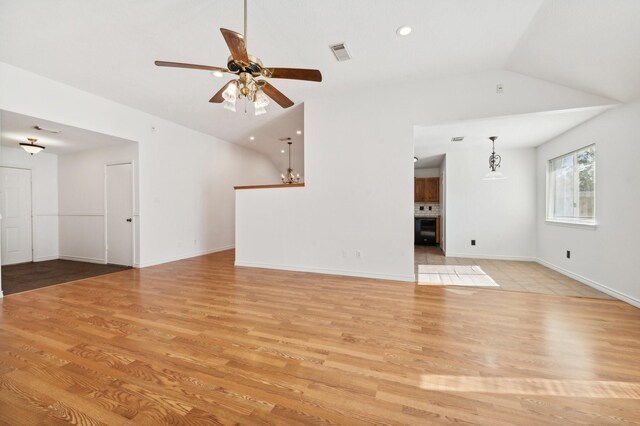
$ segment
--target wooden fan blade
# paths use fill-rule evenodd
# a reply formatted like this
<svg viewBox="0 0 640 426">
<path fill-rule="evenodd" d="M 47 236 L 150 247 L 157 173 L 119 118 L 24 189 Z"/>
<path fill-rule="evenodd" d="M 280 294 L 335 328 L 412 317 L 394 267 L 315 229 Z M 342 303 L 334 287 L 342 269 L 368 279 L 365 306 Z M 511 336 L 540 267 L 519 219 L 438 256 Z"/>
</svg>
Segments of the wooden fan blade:
<svg viewBox="0 0 640 426">
<path fill-rule="evenodd" d="M 320 82 L 322 81 L 322 75 L 319 70 L 311 69 L 283 68 L 266 68 L 263 69 L 265 77 L 301 80 Z"/>
<path fill-rule="evenodd" d="M 221 103 L 225 100 L 224 99 L 222 95 L 223 93 L 230 84 L 232 84 L 233 80 L 231 81 L 230 81 L 226 84 L 211 98 L 209 102 L 214 103 Z"/>
<path fill-rule="evenodd" d="M 281 107 L 286 108 L 293 106 L 294 102 L 289 99 L 281 92 L 268 82 L 266 82 L 262 87 L 263 92 L 281 106 Z"/>
<path fill-rule="evenodd" d="M 221 28 L 220 30 L 231 53 L 231 55 L 235 61 L 240 61 L 246 64 L 250 62 L 249 60 L 243 35 L 227 29 Z"/>
<path fill-rule="evenodd" d="M 156 66 L 168 67 L 172 67 L 192 69 L 197 69 L 213 71 L 228 72 L 226 68 L 217 67 L 213 66 L 202 65 L 183 63 L 174 62 L 160 61 L 155 61 Z"/>
</svg>

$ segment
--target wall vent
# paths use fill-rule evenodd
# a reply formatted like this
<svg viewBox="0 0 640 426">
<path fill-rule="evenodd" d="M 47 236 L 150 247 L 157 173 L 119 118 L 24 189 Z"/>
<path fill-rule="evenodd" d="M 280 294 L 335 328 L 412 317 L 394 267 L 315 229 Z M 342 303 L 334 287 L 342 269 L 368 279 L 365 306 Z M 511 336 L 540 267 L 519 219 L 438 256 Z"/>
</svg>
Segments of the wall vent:
<svg viewBox="0 0 640 426">
<path fill-rule="evenodd" d="M 337 60 L 341 62 L 342 61 L 350 60 L 351 56 L 346 45 L 346 43 L 342 42 L 344 43 L 341 43 L 329 46 Z"/>
<path fill-rule="evenodd" d="M 451 142 L 460 142 L 464 140 L 464 137 L 453 137 L 451 140 Z"/>
</svg>

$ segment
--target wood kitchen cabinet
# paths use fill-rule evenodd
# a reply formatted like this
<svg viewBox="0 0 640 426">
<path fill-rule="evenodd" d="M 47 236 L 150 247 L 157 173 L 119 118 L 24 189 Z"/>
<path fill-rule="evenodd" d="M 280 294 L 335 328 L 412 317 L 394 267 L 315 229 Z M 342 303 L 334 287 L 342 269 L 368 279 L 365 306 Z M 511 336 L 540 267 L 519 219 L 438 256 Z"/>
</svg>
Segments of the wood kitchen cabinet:
<svg viewBox="0 0 640 426">
<path fill-rule="evenodd" d="M 438 203 L 440 202 L 439 193 L 439 177 L 435 177 L 431 178 L 414 178 L 414 202 Z"/>
</svg>

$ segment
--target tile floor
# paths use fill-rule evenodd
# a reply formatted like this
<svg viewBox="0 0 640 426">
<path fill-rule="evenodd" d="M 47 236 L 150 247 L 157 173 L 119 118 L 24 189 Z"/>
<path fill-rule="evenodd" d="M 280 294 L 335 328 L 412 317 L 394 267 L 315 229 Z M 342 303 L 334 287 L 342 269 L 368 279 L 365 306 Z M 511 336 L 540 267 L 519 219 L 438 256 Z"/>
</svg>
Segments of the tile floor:
<svg viewBox="0 0 640 426">
<path fill-rule="evenodd" d="M 559 295 L 611 299 L 611 297 L 605 294 L 535 262 L 494 260 L 465 258 L 445 257 L 439 247 L 431 246 L 415 246 L 415 255 L 414 259 L 416 275 L 418 271 L 418 265 L 478 265 L 501 287 L 495 287 L 496 290 L 516 291 Z"/>
</svg>

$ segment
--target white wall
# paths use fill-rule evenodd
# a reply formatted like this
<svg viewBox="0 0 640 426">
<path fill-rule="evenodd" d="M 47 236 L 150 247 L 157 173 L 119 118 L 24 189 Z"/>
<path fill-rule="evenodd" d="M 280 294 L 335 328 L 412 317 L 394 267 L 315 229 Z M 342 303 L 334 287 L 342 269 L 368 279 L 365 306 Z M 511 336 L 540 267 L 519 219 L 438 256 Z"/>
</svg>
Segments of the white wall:
<svg viewBox="0 0 640 426">
<path fill-rule="evenodd" d="M 446 156 L 448 174 L 446 185 L 446 250 L 447 256 L 493 258 L 523 260 L 534 260 L 536 251 L 535 221 L 536 215 L 536 156 L 535 149 L 500 150 L 502 161 L 500 170 L 507 178 L 503 180 L 487 181 L 481 179 L 488 171 L 489 149 L 449 152 Z M 471 239 L 476 239 L 476 246 L 471 246 Z"/>
<path fill-rule="evenodd" d="M 30 155 L 21 148 L 17 147 L 3 146 L 0 155 L 0 165 L 4 166 L 30 169 L 32 178 L 32 211 L 33 215 L 32 224 L 33 255 L 34 261 L 44 261 L 58 258 L 58 240 L 59 236 L 58 217 L 58 156 L 42 152 L 36 155 Z"/>
<path fill-rule="evenodd" d="M 0 63 L 0 109 L 27 115 L 139 142 L 140 236 L 140 264 L 144 266 L 192 256 L 234 245 L 234 185 L 279 182 L 279 172 L 266 157 L 246 148 L 240 147 L 137 110 L 54 81 L 4 63 Z"/>
<path fill-rule="evenodd" d="M 58 178 L 59 186 L 58 197 L 59 201 L 60 257 L 65 259 L 105 263 L 105 165 L 132 162 L 134 167 L 134 187 L 138 179 L 137 167 L 138 161 L 138 144 L 132 143 L 98 149 L 92 149 L 59 156 Z M 137 227 L 139 221 L 138 210 L 138 196 L 135 192 L 134 215 L 134 231 L 136 246 L 134 263 L 139 264 L 139 238 Z"/>
<path fill-rule="evenodd" d="M 440 177 L 440 169 L 438 168 L 420 168 L 418 169 L 414 169 L 414 176 L 417 178 Z"/>
<path fill-rule="evenodd" d="M 413 281 L 413 126 L 467 119 L 607 104 L 611 101 L 510 72 L 497 71 L 436 81 L 376 88 L 322 99 L 308 100 L 305 104 L 305 188 L 244 191 L 237 195 L 237 224 L 236 263 L 242 265 L 327 272 Z M 459 224 L 447 218 L 447 249 L 451 250 L 451 233 Z M 482 247 L 498 247 L 497 236 L 485 235 Z M 482 225 L 489 228 L 500 226 L 499 218 L 490 216 Z M 447 163 L 449 185 L 457 165 Z M 501 82 L 506 90 L 498 96 L 494 88 Z M 455 210 L 448 196 L 447 213 Z M 478 160 L 481 166 L 486 165 L 486 156 Z M 362 252 L 359 259 L 355 254 L 356 250 Z"/>
<path fill-rule="evenodd" d="M 640 262 L 638 256 L 638 240 L 640 236 L 640 174 L 637 169 L 640 156 L 640 100 L 609 111 L 537 148 L 537 253 L 540 261 L 640 307 Z M 548 160 L 593 143 L 596 143 L 596 228 L 552 224 L 546 222 L 546 169 Z M 571 259 L 566 259 L 566 250 L 571 250 Z"/>
</svg>

